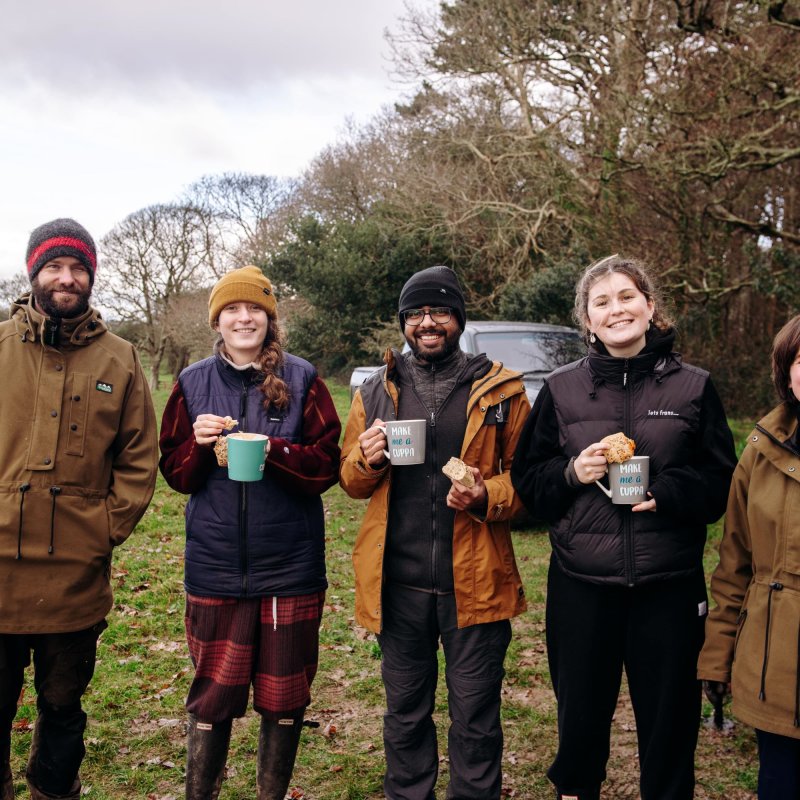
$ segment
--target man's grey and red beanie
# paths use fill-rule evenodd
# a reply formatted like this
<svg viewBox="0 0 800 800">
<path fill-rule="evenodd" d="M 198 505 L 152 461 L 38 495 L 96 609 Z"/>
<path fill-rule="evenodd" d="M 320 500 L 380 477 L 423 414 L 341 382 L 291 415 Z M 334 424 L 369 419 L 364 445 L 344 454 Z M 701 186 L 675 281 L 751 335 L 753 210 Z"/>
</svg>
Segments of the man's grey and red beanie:
<svg viewBox="0 0 800 800">
<path fill-rule="evenodd" d="M 44 265 L 55 258 L 66 256 L 79 260 L 86 268 L 90 276 L 90 283 L 93 283 L 97 264 L 96 247 L 91 235 L 77 222 L 68 218 L 60 218 L 37 227 L 30 236 L 26 254 L 26 262 L 29 279 L 33 280 Z"/>
</svg>

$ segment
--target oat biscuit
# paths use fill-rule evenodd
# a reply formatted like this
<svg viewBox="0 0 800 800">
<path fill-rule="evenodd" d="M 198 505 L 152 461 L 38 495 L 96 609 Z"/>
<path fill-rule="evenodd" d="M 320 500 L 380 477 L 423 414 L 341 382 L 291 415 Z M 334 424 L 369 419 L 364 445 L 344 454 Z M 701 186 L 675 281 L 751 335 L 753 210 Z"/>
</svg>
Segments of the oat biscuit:
<svg viewBox="0 0 800 800">
<path fill-rule="evenodd" d="M 468 488 L 472 488 L 475 484 L 474 478 L 472 472 L 466 464 L 458 458 L 452 457 L 442 469 L 443 473 L 452 480 L 457 481 Z"/>
<path fill-rule="evenodd" d="M 600 441 L 610 444 L 609 450 L 605 451 L 605 456 L 608 463 L 621 463 L 633 457 L 635 451 L 636 445 L 635 441 L 626 437 L 624 433 L 619 432 L 614 434 L 603 437 Z"/>
</svg>

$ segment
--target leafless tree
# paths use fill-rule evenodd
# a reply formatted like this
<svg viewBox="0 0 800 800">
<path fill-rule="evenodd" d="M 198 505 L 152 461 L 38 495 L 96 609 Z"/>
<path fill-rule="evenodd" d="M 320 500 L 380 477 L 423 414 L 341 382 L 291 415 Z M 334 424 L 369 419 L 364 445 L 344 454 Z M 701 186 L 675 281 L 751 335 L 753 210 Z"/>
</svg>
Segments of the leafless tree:
<svg viewBox="0 0 800 800">
<path fill-rule="evenodd" d="M 4 310 L 4 314 L 7 315 L 12 304 L 24 294 L 30 290 L 30 282 L 26 272 L 20 271 L 11 277 L 0 280 L 0 306 Z"/>
<path fill-rule="evenodd" d="M 242 173 L 225 173 L 218 176 L 206 176 L 190 186 L 185 197 L 185 202 L 204 211 L 209 224 L 215 227 L 217 242 L 224 259 L 222 272 L 249 264 L 264 267 L 271 252 L 275 249 L 286 226 L 285 218 L 293 183 L 273 176 Z"/>
<path fill-rule="evenodd" d="M 135 321 L 141 324 L 142 336 L 141 347 L 149 363 L 151 388 L 158 388 L 161 365 L 169 340 L 171 303 L 182 295 L 209 286 L 217 276 L 214 240 L 207 212 L 192 205 L 152 205 L 134 213 L 120 223 L 102 240 L 101 249 L 103 256 L 102 267 L 105 278 L 99 296 L 106 307 L 112 309 L 115 317 L 123 321 Z"/>
</svg>

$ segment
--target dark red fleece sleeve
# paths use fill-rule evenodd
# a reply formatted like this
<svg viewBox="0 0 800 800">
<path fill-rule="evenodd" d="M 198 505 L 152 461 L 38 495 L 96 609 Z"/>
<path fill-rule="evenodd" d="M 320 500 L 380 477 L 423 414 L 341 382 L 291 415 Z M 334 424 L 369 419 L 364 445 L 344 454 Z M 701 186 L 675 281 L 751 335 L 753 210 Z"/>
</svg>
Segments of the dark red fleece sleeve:
<svg viewBox="0 0 800 800">
<path fill-rule="evenodd" d="M 339 440 L 341 431 L 341 423 L 329 391 L 323 381 L 317 377 L 312 384 L 307 394 L 303 412 L 301 439 L 300 443 L 292 443 L 284 438 L 270 437 L 270 450 L 266 464 L 268 474 L 285 489 L 306 494 L 319 495 L 337 482 L 340 456 Z"/>
<path fill-rule="evenodd" d="M 176 383 L 168 400 L 163 414 L 159 444 L 161 451 L 159 466 L 161 472 L 168 485 L 173 489 L 184 494 L 191 494 L 202 488 L 217 462 L 212 447 L 200 445 L 196 442 L 192 423 L 179 383 Z"/>
</svg>

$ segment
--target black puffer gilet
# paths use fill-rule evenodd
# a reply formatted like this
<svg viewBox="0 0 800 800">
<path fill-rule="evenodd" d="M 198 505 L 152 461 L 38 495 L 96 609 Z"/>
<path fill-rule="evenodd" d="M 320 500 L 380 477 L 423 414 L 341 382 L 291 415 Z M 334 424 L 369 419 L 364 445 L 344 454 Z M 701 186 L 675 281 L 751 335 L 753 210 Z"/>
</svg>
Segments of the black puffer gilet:
<svg viewBox="0 0 800 800">
<path fill-rule="evenodd" d="M 597 352 L 554 372 L 547 381 L 556 409 L 560 442 L 564 454 L 571 458 L 606 435 L 621 431 L 636 441 L 636 455 L 650 456 L 650 486 L 654 488 L 663 472 L 675 468 L 684 468 L 693 461 L 708 372 L 682 363 L 678 354 L 663 347 L 626 360 Z M 580 488 L 568 513 L 551 527 L 550 535 L 555 556 L 563 572 L 590 582 L 631 586 L 651 581 L 701 572 L 706 531 L 705 524 L 689 524 L 671 515 L 669 508 L 633 513 L 630 506 L 613 504 L 596 485 L 592 484 Z"/>
</svg>

